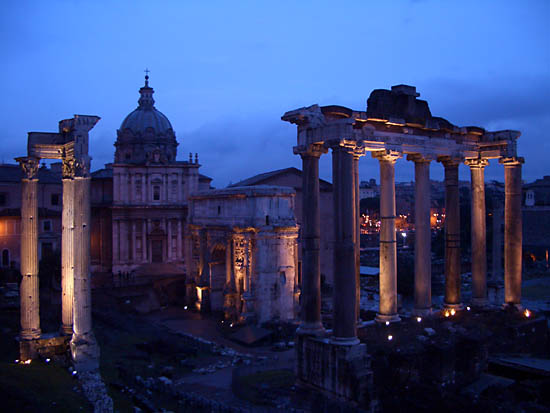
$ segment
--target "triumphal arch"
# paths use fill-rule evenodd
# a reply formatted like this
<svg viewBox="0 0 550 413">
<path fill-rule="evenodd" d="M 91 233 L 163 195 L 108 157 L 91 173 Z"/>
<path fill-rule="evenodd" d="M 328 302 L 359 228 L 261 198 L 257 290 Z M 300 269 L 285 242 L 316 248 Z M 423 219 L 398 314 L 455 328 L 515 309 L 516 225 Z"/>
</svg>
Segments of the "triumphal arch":
<svg viewBox="0 0 550 413">
<path fill-rule="evenodd" d="M 38 239 L 38 180 L 37 175 L 40 159 L 58 159 L 62 161 L 62 177 L 63 193 L 62 216 L 62 317 L 60 329 L 62 334 L 71 337 L 70 346 L 73 360 L 80 370 L 97 367 L 99 350 L 92 331 L 90 272 L 90 181 L 89 132 L 99 120 L 98 116 L 76 115 L 72 118 L 60 121 L 58 133 L 32 132 L 28 134 L 27 157 L 16 158 L 23 170 L 21 215 L 21 270 L 22 280 L 20 290 L 21 310 L 21 360 L 34 357 L 42 335 L 39 316 Z"/>
<path fill-rule="evenodd" d="M 521 298 L 522 223 L 521 218 L 521 166 L 524 160 L 517 155 L 516 142 L 520 135 L 518 131 L 506 130 L 490 132 L 476 126 L 458 127 L 443 118 L 432 116 L 427 102 L 419 99 L 415 86 L 397 85 L 388 90 L 374 90 L 368 99 L 366 111 L 358 111 L 340 106 L 310 106 L 286 112 L 281 119 L 297 125 L 297 143 L 293 152 L 301 156 L 303 164 L 303 224 L 301 229 L 303 250 L 302 310 L 297 351 L 297 373 L 299 381 L 348 398 L 356 398 L 357 386 L 353 385 L 354 361 L 365 357 L 357 336 L 359 313 L 359 195 L 358 160 L 368 152 L 380 163 L 380 303 L 376 321 L 384 323 L 399 321 L 397 302 L 397 274 L 395 218 L 396 213 L 394 172 L 397 159 L 404 157 L 415 164 L 415 297 L 413 313 L 421 316 L 432 312 L 431 286 L 431 267 L 430 196 L 429 166 L 432 161 L 441 162 L 445 172 L 445 306 L 456 311 L 462 308 L 460 289 L 460 238 L 458 168 L 461 163 L 468 165 L 471 172 L 472 204 L 472 305 L 483 306 L 487 304 L 486 241 L 484 169 L 490 160 L 497 160 L 504 166 L 505 184 L 505 307 L 519 307 Z M 318 161 L 330 149 L 332 153 L 335 240 L 333 307 L 333 331 L 328 335 L 321 324 L 319 179 Z"/>
</svg>

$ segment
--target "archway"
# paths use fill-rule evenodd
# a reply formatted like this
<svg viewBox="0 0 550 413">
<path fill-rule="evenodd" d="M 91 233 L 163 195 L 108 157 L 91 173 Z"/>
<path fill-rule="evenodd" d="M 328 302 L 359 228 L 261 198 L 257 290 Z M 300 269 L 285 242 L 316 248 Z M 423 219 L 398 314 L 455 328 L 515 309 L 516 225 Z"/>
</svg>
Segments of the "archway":
<svg viewBox="0 0 550 413">
<path fill-rule="evenodd" d="M 209 263 L 210 267 L 210 288 L 211 310 L 214 311 L 223 311 L 224 300 L 223 291 L 226 279 L 226 250 L 224 246 L 220 245 L 216 245 L 211 254 L 211 258 Z"/>
</svg>

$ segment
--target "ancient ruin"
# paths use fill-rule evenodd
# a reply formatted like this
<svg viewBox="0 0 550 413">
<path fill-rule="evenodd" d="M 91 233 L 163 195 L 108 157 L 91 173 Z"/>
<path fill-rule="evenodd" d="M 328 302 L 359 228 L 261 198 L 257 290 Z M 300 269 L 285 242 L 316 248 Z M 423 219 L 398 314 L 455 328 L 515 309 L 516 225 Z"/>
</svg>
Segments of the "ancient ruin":
<svg viewBox="0 0 550 413">
<path fill-rule="evenodd" d="M 224 311 L 226 319 L 262 323 L 273 320 L 288 321 L 295 319 L 298 311 L 299 281 L 296 268 L 298 260 L 297 245 L 298 229 L 294 214 L 295 191 L 287 187 L 259 185 L 198 192 L 190 198 L 191 203 L 189 220 L 191 233 L 190 238 L 190 276 L 187 280 L 187 299 L 201 311 Z"/>
<path fill-rule="evenodd" d="M 60 159 L 63 165 L 62 255 L 62 317 L 60 330 L 62 335 L 57 341 L 66 342 L 65 337 L 71 337 L 70 346 L 73 361 L 80 371 L 92 370 L 98 367 L 99 359 L 99 350 L 92 329 L 90 273 L 90 166 L 91 159 L 88 154 L 88 133 L 100 119 L 96 116 L 76 115 L 71 119 L 59 121 L 59 133 L 30 132 L 28 136 L 28 155 L 16 159 L 23 169 L 21 218 L 22 224 L 21 249 L 21 268 L 22 280 L 20 289 L 21 309 L 21 321 L 20 348 L 22 360 L 32 359 L 37 356 L 37 348 L 43 346 L 42 340 L 52 339 L 42 337 L 39 312 L 38 248 L 37 172 L 40 159 Z"/>
<path fill-rule="evenodd" d="M 341 106 L 310 106 L 286 112 L 281 119 L 297 125 L 297 143 L 293 152 L 301 156 L 303 163 L 303 261 L 301 321 L 297 343 L 297 382 L 349 399 L 364 400 L 370 378 L 365 344 L 359 342 L 357 330 L 362 324 L 359 318 L 358 249 L 359 220 L 358 205 L 358 159 L 368 151 L 380 163 L 380 203 L 381 219 L 380 242 L 380 303 L 376 321 L 388 324 L 398 322 L 395 214 L 395 162 L 402 157 L 415 163 L 416 199 L 415 297 L 413 313 L 428 316 L 432 311 L 429 200 L 429 165 L 433 160 L 442 163 L 445 169 L 445 308 L 456 312 L 463 307 L 460 289 L 460 226 L 458 180 L 458 165 L 463 162 L 470 167 L 472 182 L 472 250 L 473 306 L 487 305 L 486 238 L 484 192 L 484 168 L 490 159 L 497 159 L 505 168 L 505 306 L 518 309 L 521 305 L 521 266 L 522 248 L 521 197 L 521 166 L 524 160 L 517 155 L 516 142 L 521 133 L 510 130 L 490 132 L 476 126 L 458 127 L 442 118 L 432 116 L 426 101 L 420 100 L 415 86 L 399 85 L 387 90 L 374 90 L 368 99 L 366 111 L 357 111 Z M 319 250 L 319 205 L 318 166 L 319 158 L 331 148 L 332 152 L 334 199 L 335 254 L 332 331 L 325 331 L 321 322 Z"/>
</svg>

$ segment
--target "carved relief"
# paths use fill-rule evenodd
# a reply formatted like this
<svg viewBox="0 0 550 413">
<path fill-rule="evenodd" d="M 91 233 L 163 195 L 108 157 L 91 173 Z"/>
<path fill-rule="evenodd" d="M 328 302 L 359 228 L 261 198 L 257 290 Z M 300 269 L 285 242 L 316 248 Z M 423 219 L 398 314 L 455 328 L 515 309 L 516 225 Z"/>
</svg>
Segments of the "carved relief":
<svg viewBox="0 0 550 413">
<path fill-rule="evenodd" d="M 74 164 L 74 172 L 75 176 L 84 177 L 89 177 L 90 175 L 90 161 L 89 156 L 87 160 L 86 158 L 75 159 Z"/>
<path fill-rule="evenodd" d="M 68 159 L 63 159 L 62 164 L 62 176 L 64 179 L 69 178 L 74 178 L 75 174 L 75 159 L 73 158 L 66 158 Z"/>
</svg>

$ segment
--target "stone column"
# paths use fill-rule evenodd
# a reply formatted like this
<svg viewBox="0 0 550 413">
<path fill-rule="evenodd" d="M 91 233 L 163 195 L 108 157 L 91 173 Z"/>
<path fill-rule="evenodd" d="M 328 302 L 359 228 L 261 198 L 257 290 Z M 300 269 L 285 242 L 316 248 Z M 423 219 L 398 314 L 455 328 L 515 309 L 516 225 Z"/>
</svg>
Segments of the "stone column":
<svg viewBox="0 0 550 413">
<path fill-rule="evenodd" d="M 76 368 L 80 370 L 87 370 L 97 368 L 99 361 L 99 349 L 92 330 L 91 288 L 90 281 L 90 226 L 91 220 L 90 187 L 91 179 L 89 173 L 89 159 L 76 161 L 76 175 L 74 181 L 74 209 L 75 213 L 74 226 L 74 306 L 73 335 L 71 341 L 71 352 Z"/>
<path fill-rule="evenodd" d="M 353 155 L 353 168 L 354 190 L 355 205 L 354 206 L 354 218 L 355 222 L 354 226 L 355 252 L 355 268 L 356 290 L 356 312 L 358 324 L 361 324 L 360 311 L 360 298 L 361 294 L 360 277 L 360 190 L 359 167 L 359 159 L 362 154 L 363 156 L 365 151 L 355 150 Z"/>
<path fill-rule="evenodd" d="M 22 188 L 21 219 L 21 225 L 20 270 L 22 277 L 20 288 L 20 295 L 21 339 L 27 340 L 38 339 L 41 335 L 39 311 L 38 240 L 38 206 L 37 202 L 38 188 L 37 172 L 39 165 L 39 159 L 29 157 L 16 159 L 20 164 L 23 171 Z"/>
<path fill-rule="evenodd" d="M 488 302 L 487 297 L 486 230 L 485 188 L 484 183 L 484 169 L 488 164 L 487 159 L 470 159 L 465 162 L 470 168 L 471 174 L 471 251 L 472 281 L 472 305 L 479 307 L 484 307 Z"/>
<path fill-rule="evenodd" d="M 425 316 L 430 314 L 432 305 L 431 294 L 431 239 L 430 216 L 430 180 L 429 176 L 430 160 L 421 156 L 413 156 L 409 155 L 408 160 L 414 161 L 415 165 L 415 273 L 414 286 L 415 286 L 413 315 Z"/>
<path fill-rule="evenodd" d="M 333 342 L 337 344 L 351 345 L 359 343 L 356 333 L 357 316 L 356 259 L 356 211 L 354 165 L 354 154 L 355 142 L 342 141 L 332 147 L 333 196 L 334 204 L 335 244 L 333 292 Z"/>
<path fill-rule="evenodd" d="M 460 248 L 460 213 L 459 202 L 458 171 L 459 161 L 447 158 L 442 160 L 445 170 L 445 271 L 445 290 L 444 307 L 449 308 L 462 309 L 461 296 L 461 271 Z"/>
<path fill-rule="evenodd" d="M 131 222 L 131 241 L 132 253 L 132 257 L 130 261 L 132 263 L 136 263 L 137 261 L 137 238 L 136 221 L 137 220 L 133 219 L 129 222 Z"/>
<path fill-rule="evenodd" d="M 74 187 L 74 160 L 67 159 L 63 161 L 63 177 L 62 181 L 63 185 L 62 222 L 62 250 L 61 254 L 62 264 L 62 318 L 61 333 L 69 335 L 73 333 L 73 307 L 74 285 Z"/>
<path fill-rule="evenodd" d="M 521 209 L 522 197 L 521 166 L 524 160 L 518 157 L 501 159 L 500 162 L 504 165 L 505 173 L 505 220 L 504 243 L 504 257 L 505 255 L 504 269 L 505 307 L 510 307 L 521 308 L 522 254 L 522 213 Z"/>
<path fill-rule="evenodd" d="M 301 232 L 302 254 L 302 278 L 301 301 L 301 323 L 298 329 L 298 334 L 319 335 L 325 333 L 321 320 L 320 256 L 320 208 L 319 175 L 318 165 L 320 156 L 328 151 L 320 145 L 312 145 L 302 151 L 294 150 L 301 156 L 303 165 L 302 179 L 302 225 Z"/>
<path fill-rule="evenodd" d="M 167 243 L 167 252 L 166 250 L 167 256 L 167 261 L 172 261 L 172 220 L 167 218 L 166 223 Z"/>
<path fill-rule="evenodd" d="M 395 162 L 401 155 L 390 151 L 382 151 L 380 152 L 373 152 L 372 156 L 378 159 L 380 163 L 380 216 L 381 220 L 380 237 L 380 298 L 379 311 L 376 317 L 376 321 L 381 322 L 396 322 L 401 320 L 397 312 L 397 258 L 396 243 L 395 220 L 396 211 L 395 192 Z"/>
</svg>

